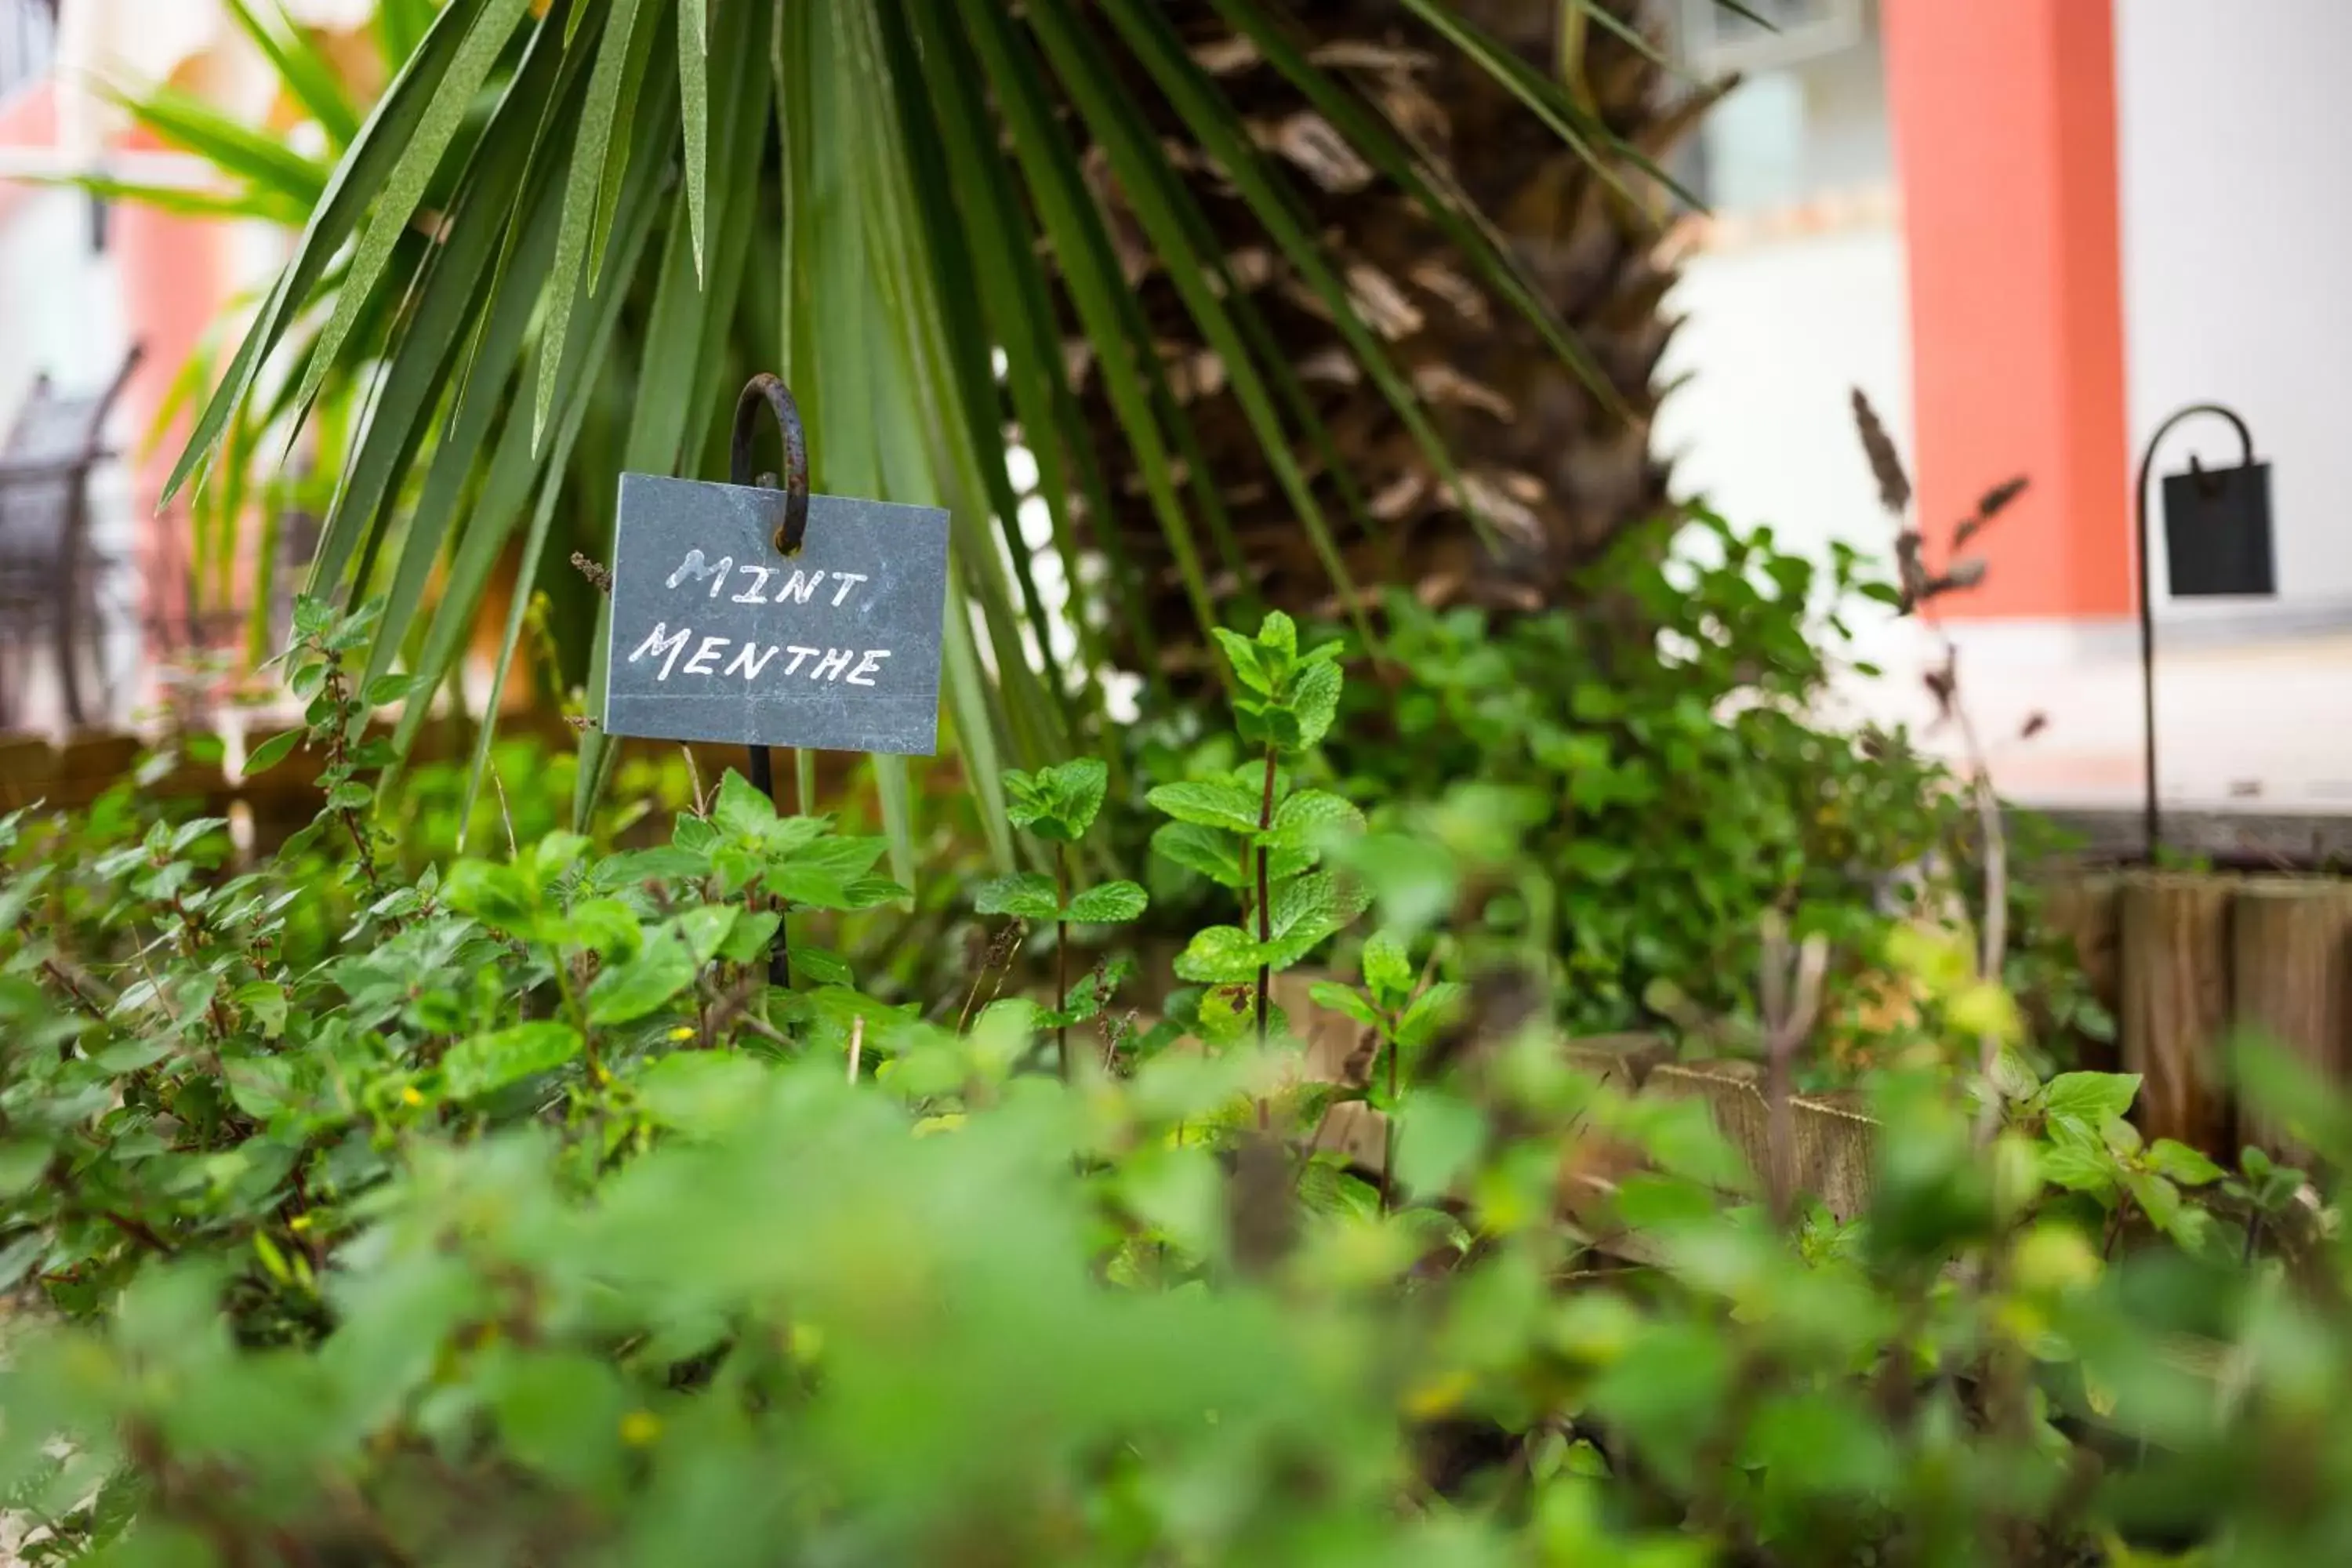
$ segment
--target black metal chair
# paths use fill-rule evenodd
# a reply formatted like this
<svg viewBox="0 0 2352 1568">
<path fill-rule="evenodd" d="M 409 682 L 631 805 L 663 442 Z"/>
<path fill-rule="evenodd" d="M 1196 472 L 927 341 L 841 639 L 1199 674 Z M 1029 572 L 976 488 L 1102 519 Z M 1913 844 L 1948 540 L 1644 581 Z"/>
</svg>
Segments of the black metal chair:
<svg viewBox="0 0 2352 1568">
<path fill-rule="evenodd" d="M 105 426 L 141 356 L 134 346 L 110 384 L 94 396 L 61 396 L 44 375 L 0 447 L 0 731 L 22 724 L 31 670 L 45 659 L 56 668 L 67 719 L 77 729 L 110 718 L 111 683 L 104 645 L 107 624 L 104 580 L 121 562 L 98 549 L 91 539 L 89 486 L 92 472 L 116 455 L 104 445 Z"/>
</svg>

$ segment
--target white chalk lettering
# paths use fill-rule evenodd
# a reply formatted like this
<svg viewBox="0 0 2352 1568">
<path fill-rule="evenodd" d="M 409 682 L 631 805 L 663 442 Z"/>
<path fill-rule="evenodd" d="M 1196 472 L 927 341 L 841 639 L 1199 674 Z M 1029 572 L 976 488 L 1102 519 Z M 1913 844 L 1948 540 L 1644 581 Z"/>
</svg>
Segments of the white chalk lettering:
<svg viewBox="0 0 2352 1568">
<path fill-rule="evenodd" d="M 806 605 L 826 574 L 822 569 L 809 574 L 796 569 L 778 593 L 772 603 L 782 604 L 788 596 L 796 604 Z"/>
<path fill-rule="evenodd" d="M 747 681 L 755 680 L 765 667 L 782 649 L 774 645 L 770 645 L 764 652 L 758 652 L 758 644 L 747 641 L 740 647 L 733 659 L 726 668 L 723 673 L 730 676 L 740 670 Z"/>
<path fill-rule="evenodd" d="M 676 589 L 689 578 L 698 581 L 713 575 L 714 572 L 721 577 L 733 566 L 732 557 L 724 558 L 715 569 L 708 565 L 699 549 L 689 550 L 679 566 L 666 581 L 666 587 Z"/>
<path fill-rule="evenodd" d="M 691 636 L 690 628 L 681 627 L 676 634 L 667 634 L 665 623 L 657 622 L 647 637 L 630 656 L 629 662 L 634 663 L 650 654 L 666 658 L 656 679 L 665 682 Z"/>
<path fill-rule="evenodd" d="M 828 648 L 820 661 L 812 670 L 811 680 L 825 680 L 837 679 L 847 668 L 856 650 L 845 648 Z"/>
<path fill-rule="evenodd" d="M 842 584 L 831 603 L 835 608 L 843 605 L 852 586 L 868 580 L 866 574 L 836 572 L 833 574 Z"/>
<path fill-rule="evenodd" d="M 815 648 L 787 645 L 784 650 L 793 656 L 782 673 L 787 676 L 793 674 L 806 658 L 816 653 Z"/>
<path fill-rule="evenodd" d="M 865 651 L 859 665 L 845 678 L 851 684 L 871 687 L 876 684 L 868 676 L 880 670 L 879 661 L 890 658 L 890 649 Z"/>
<path fill-rule="evenodd" d="M 732 596 L 732 603 L 749 605 L 765 605 L 769 601 L 761 594 L 765 583 L 774 573 L 774 569 L 748 563 L 743 570 L 758 574 L 756 580 L 746 590 Z"/>
<path fill-rule="evenodd" d="M 686 667 L 687 674 L 709 674 L 718 672 L 712 662 L 732 642 L 730 638 L 715 636 L 705 637 Z"/>
</svg>

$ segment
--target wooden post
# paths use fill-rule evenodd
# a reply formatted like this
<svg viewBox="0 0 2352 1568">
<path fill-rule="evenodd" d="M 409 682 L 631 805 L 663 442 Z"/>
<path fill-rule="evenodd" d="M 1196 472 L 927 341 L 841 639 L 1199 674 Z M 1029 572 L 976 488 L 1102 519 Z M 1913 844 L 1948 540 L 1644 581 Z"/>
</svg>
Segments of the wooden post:
<svg viewBox="0 0 2352 1568">
<path fill-rule="evenodd" d="M 2143 1075 L 2137 1121 L 2147 1138 L 2168 1137 L 2216 1154 L 2229 1152 L 2226 1102 L 2219 1082 L 2219 1052 L 2230 1023 L 2230 923 L 2235 882 L 2217 877 L 2138 871 L 2125 877 L 2119 895 L 2120 1053 L 2124 1070 Z"/>
<path fill-rule="evenodd" d="M 2071 943 L 2092 995 L 2113 1018 L 2120 1014 L 2119 940 L 2119 881 L 2114 874 L 2068 869 L 2044 888 L 2041 922 Z M 2079 1065 L 2086 1070 L 2115 1070 L 2118 1056 L 2118 1043 L 2077 1037 L 2074 1042 Z"/>
<path fill-rule="evenodd" d="M 2251 881 L 2239 888 L 2232 914 L 2234 1017 L 2239 1027 L 2284 1048 L 2332 1081 L 2342 1081 L 2352 1060 L 2352 887 L 2331 880 L 2279 878 Z M 2282 1125 L 2248 1117 L 2242 1136 L 2274 1153 L 2292 1154 L 2291 1143 Z"/>
</svg>

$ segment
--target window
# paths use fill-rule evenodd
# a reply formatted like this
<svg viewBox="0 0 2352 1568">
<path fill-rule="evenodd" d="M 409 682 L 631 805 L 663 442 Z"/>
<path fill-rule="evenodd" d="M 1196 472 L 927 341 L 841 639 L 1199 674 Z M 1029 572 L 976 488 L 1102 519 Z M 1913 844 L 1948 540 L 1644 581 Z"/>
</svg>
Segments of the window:
<svg viewBox="0 0 2352 1568">
<path fill-rule="evenodd" d="M 1778 21 L 1783 31 L 1771 32 L 1715 0 L 1683 0 L 1678 50 L 1688 69 L 1705 79 L 1737 71 L 1743 80 L 1703 121 L 1697 133 L 1678 151 L 1677 174 L 1717 214 L 1774 213 L 1794 210 L 1822 198 L 1878 190 L 1893 179 L 1892 150 L 1875 10 L 1864 0 L 1743 0 L 1746 9 Z"/>
<path fill-rule="evenodd" d="M 1683 0 L 1683 27 L 1686 53 L 1693 66 L 1704 74 L 1750 73 L 1786 68 L 1817 57 L 1852 47 L 1862 39 L 1864 30 L 1863 0 L 1741 0 L 1742 9 L 1771 26 L 1768 26 L 1717 0 Z"/>
<path fill-rule="evenodd" d="M 54 52 L 57 30 L 56 0 L 0 0 L 0 100 L 46 75 Z"/>
</svg>

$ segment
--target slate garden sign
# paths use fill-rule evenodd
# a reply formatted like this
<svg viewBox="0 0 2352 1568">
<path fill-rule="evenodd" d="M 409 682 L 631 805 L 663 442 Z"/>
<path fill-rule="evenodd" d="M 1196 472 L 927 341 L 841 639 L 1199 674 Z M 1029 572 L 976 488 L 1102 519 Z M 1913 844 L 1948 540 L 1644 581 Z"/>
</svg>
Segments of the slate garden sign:
<svg viewBox="0 0 2352 1568">
<path fill-rule="evenodd" d="M 627 473 L 620 479 L 604 730 L 614 735 L 742 744 L 754 750 L 755 773 L 765 774 L 765 748 L 784 747 L 924 755 L 935 752 L 947 574 L 949 514 L 937 509 L 808 494 L 805 449 L 791 395 L 774 377 L 760 375 L 744 391 L 736 419 L 731 484 Z M 784 429 L 787 471 L 782 488 L 749 482 L 757 412 L 764 402 Z"/>
</svg>

